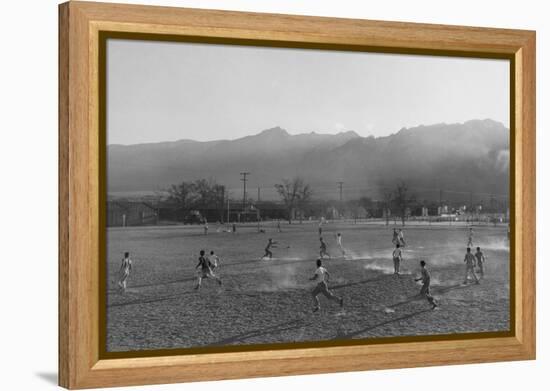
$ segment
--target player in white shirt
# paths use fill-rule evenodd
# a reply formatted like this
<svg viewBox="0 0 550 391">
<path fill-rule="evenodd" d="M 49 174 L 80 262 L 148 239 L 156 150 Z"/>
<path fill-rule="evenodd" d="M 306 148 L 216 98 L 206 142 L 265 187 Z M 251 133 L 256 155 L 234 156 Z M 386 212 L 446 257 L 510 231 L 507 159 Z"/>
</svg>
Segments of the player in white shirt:
<svg viewBox="0 0 550 391">
<path fill-rule="evenodd" d="M 312 294 L 314 300 L 315 306 L 312 312 L 316 312 L 320 310 L 320 302 L 317 296 L 322 293 L 327 299 L 335 301 L 339 303 L 342 308 L 343 304 L 343 298 L 335 296 L 328 288 L 328 283 L 330 279 L 330 275 L 326 269 L 322 265 L 321 259 L 317 259 L 316 264 L 317 264 L 317 268 L 313 277 L 309 279 L 318 281 L 317 286 L 313 289 Z"/>
<path fill-rule="evenodd" d="M 397 231 L 394 227 L 393 232 L 392 242 L 394 245 L 399 243 L 399 240 Z"/>
<path fill-rule="evenodd" d="M 343 256 L 345 257 L 346 253 L 344 248 L 343 247 L 342 241 L 342 237 L 341 233 L 337 233 L 336 237 L 337 241 L 337 244 Z"/>
<path fill-rule="evenodd" d="M 473 247 L 473 239 L 474 235 L 473 228 L 470 227 L 469 230 L 468 236 L 467 247 Z"/>
<path fill-rule="evenodd" d="M 397 243 L 395 248 L 393 251 L 392 255 L 394 266 L 394 274 L 399 275 L 400 273 L 400 264 L 402 260 L 402 250 L 400 249 L 400 245 L 401 244 Z"/>
<path fill-rule="evenodd" d="M 399 229 L 398 234 L 399 242 L 401 246 L 406 246 L 406 244 L 404 238 L 404 234 L 402 229 Z"/>
<path fill-rule="evenodd" d="M 130 258 L 129 257 L 129 252 L 125 252 L 124 257 L 122 261 L 121 266 L 119 270 L 119 278 L 118 285 L 120 289 L 124 292 L 126 291 L 127 284 L 127 280 L 130 274 L 132 267 L 132 262 Z"/>
<path fill-rule="evenodd" d="M 217 268 L 219 265 L 219 260 L 220 260 L 218 256 L 216 255 L 215 255 L 214 251 L 211 251 L 209 257 L 208 257 L 213 269 Z"/>
</svg>

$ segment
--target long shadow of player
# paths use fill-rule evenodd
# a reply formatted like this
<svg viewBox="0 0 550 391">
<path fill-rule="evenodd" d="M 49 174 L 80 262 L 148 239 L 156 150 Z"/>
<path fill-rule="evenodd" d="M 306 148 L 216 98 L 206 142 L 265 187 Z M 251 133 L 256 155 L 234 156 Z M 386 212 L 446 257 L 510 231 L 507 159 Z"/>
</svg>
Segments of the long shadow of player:
<svg viewBox="0 0 550 391">
<path fill-rule="evenodd" d="M 395 318 L 366 327 L 362 329 L 347 333 L 342 332 L 338 332 L 336 336 L 333 338 L 334 340 L 341 339 L 349 339 L 362 334 L 373 330 L 379 327 L 390 324 L 395 322 L 399 322 L 404 320 L 409 319 L 427 312 L 431 312 L 431 309 L 425 309 L 421 310 Z"/>
<path fill-rule="evenodd" d="M 130 287 L 131 289 L 144 288 L 173 284 L 192 281 L 196 281 L 196 277 L 190 277 L 192 278 L 187 278 L 175 280 L 165 281 L 161 281 L 153 283 L 137 285 L 131 285 Z M 110 289 L 106 292 L 111 293 L 115 293 L 120 291 L 120 289 L 116 288 L 118 289 Z"/>
<path fill-rule="evenodd" d="M 440 295 L 447 293 L 453 290 L 463 289 L 469 287 L 468 285 L 458 284 L 449 286 L 434 286 L 430 289 L 432 289 L 432 293 Z M 415 294 L 417 295 L 410 296 L 405 300 L 388 306 L 388 308 L 394 308 L 406 304 L 417 301 L 421 301 L 425 300 L 425 296 L 419 294 Z"/>
<path fill-rule="evenodd" d="M 306 326 L 309 324 L 302 318 L 298 318 L 290 321 L 259 329 L 253 330 L 239 334 L 217 341 L 207 345 L 212 346 L 225 345 L 234 343 L 239 342 L 243 342 L 248 339 L 264 335 L 277 334 L 282 332 L 301 328 Z"/>
<path fill-rule="evenodd" d="M 276 266 L 281 266 L 290 264 L 307 263 L 313 262 L 316 258 L 309 258 L 307 259 L 292 259 L 294 260 L 274 259 L 269 261 L 263 262 L 258 261 L 258 259 L 241 261 L 237 262 L 228 263 L 224 264 L 224 268 L 229 268 L 233 266 L 236 266 L 244 264 L 251 264 L 255 268 L 259 269 L 267 267 Z"/>
<path fill-rule="evenodd" d="M 438 294 L 442 294 L 447 293 L 453 290 L 463 289 L 471 287 L 469 286 L 471 285 L 458 284 L 454 284 L 456 285 L 446 286 L 434 286 L 431 288 L 434 293 Z"/>
<path fill-rule="evenodd" d="M 365 284 L 375 282 L 377 282 L 387 278 L 387 276 L 381 276 L 379 277 L 373 278 L 365 280 L 347 283 L 345 284 L 331 285 L 330 288 L 332 290 L 336 290 L 353 286 Z"/>
<path fill-rule="evenodd" d="M 174 295 L 165 296 L 157 298 L 144 299 L 144 300 L 140 299 L 126 302 L 114 303 L 106 305 L 108 308 L 113 307 L 118 307 L 132 305 L 146 304 L 155 303 L 159 302 L 172 300 L 178 298 L 188 295 L 195 294 L 194 292 L 185 292 Z"/>
</svg>

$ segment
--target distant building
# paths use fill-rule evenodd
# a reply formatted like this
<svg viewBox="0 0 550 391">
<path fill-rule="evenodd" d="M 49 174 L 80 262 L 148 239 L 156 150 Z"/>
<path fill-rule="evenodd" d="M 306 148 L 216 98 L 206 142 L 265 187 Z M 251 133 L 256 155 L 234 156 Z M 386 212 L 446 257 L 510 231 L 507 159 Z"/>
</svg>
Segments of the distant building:
<svg viewBox="0 0 550 391">
<path fill-rule="evenodd" d="M 439 211 L 439 207 L 433 205 L 428 207 L 428 215 L 431 216 L 435 216 L 440 215 Z"/>
<path fill-rule="evenodd" d="M 158 214 L 156 208 L 146 202 L 132 201 L 123 201 L 119 200 L 115 201 L 112 200 L 107 202 L 107 227 L 114 227 L 136 226 L 147 225 L 156 225 L 158 222 Z"/>
<path fill-rule="evenodd" d="M 449 207 L 448 205 L 444 205 L 439 207 L 438 208 L 438 215 L 442 215 L 449 214 Z"/>
<path fill-rule="evenodd" d="M 267 201 L 260 201 L 255 203 L 255 207 L 259 210 L 259 214 L 260 218 L 264 220 L 268 219 L 275 220 L 286 219 L 288 216 L 288 212 L 286 208 L 283 204 L 275 202 Z"/>
<path fill-rule="evenodd" d="M 286 219 L 288 216 L 288 212 L 284 205 L 270 201 L 250 202 L 244 210 L 242 201 L 232 201 L 217 205 L 199 206 L 195 206 L 191 209 L 186 209 L 172 202 L 166 201 L 159 203 L 158 208 L 159 218 L 162 224 L 168 223 L 201 224 L 206 220 L 208 222 L 255 222 L 259 220 L 269 220 Z"/>
</svg>

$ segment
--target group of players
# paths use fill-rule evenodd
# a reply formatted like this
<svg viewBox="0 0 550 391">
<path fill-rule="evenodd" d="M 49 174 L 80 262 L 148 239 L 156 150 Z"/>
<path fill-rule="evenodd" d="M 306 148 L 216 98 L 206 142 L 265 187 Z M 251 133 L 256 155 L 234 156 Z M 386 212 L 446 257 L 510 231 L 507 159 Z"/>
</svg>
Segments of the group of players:
<svg viewBox="0 0 550 391">
<path fill-rule="evenodd" d="M 482 278 L 484 275 L 484 266 L 486 259 L 479 246 L 476 249 L 476 253 L 472 255 L 471 248 L 473 245 L 473 239 L 474 235 L 473 228 L 470 227 L 468 233 L 468 238 L 466 252 L 464 259 L 466 270 L 463 284 L 468 284 L 469 277 L 472 277 L 476 284 L 480 284 L 480 278 L 476 275 L 475 266 L 479 267 L 479 272 Z M 435 300 L 430 293 L 430 283 L 431 277 L 424 260 L 420 260 L 421 273 L 421 277 L 414 280 L 417 281 L 422 281 L 422 287 L 420 293 L 420 295 L 425 297 L 432 306 L 432 310 L 438 306 Z M 394 228 L 392 241 L 395 245 L 395 248 L 392 254 L 394 267 L 394 275 L 400 275 L 400 265 L 402 261 L 402 254 L 401 247 L 406 245 L 401 228 L 398 233 Z"/>
<path fill-rule="evenodd" d="M 210 251 L 210 255 L 206 256 L 205 250 L 201 250 L 197 265 L 195 267 L 196 270 L 200 267 L 197 277 L 197 282 L 195 286 L 195 290 L 199 290 L 201 287 L 203 279 L 208 278 L 212 279 L 218 282 L 219 285 L 222 285 L 222 281 L 214 272 L 215 269 L 219 267 L 220 262 L 220 258 L 216 255 L 214 251 Z M 127 286 L 127 281 L 130 275 L 133 263 L 129 256 L 129 252 L 125 252 L 118 272 L 119 278 L 118 276 L 117 286 L 122 293 L 126 292 Z"/>
<path fill-rule="evenodd" d="M 343 306 L 344 299 L 335 295 L 329 290 L 328 285 L 331 276 L 323 264 L 323 258 L 331 258 L 327 249 L 327 245 L 322 236 L 322 221 L 319 226 L 319 232 L 320 248 L 319 257 L 316 261 L 317 268 L 310 280 L 318 282 L 311 292 L 315 305 L 313 312 L 320 310 L 320 302 L 318 297 L 321 293 L 328 299 L 336 302 Z M 476 253 L 472 255 L 473 239 L 474 235 L 473 228 L 469 228 L 467 247 L 464 261 L 466 269 L 464 284 L 468 283 L 469 278 L 472 277 L 475 283 L 479 285 L 480 279 L 475 272 L 475 265 L 479 268 L 480 276 L 484 277 L 484 269 L 485 257 L 480 247 L 476 247 Z M 196 291 L 201 288 L 202 280 L 206 278 L 215 280 L 222 286 L 222 281 L 213 271 L 219 267 L 220 259 L 212 250 L 208 257 L 202 249 L 195 269 L 200 268 L 197 276 Z M 420 260 L 420 277 L 414 280 L 423 282 L 419 295 L 426 298 L 432 309 L 438 308 L 438 304 L 430 292 L 431 275 L 424 260 Z M 395 246 L 392 255 L 395 275 L 400 276 L 400 267 L 403 257 L 401 248 L 406 246 L 403 230 L 394 228 L 392 242 Z M 118 286 L 122 292 L 126 291 L 128 277 L 132 269 L 132 261 L 129 256 L 129 252 L 125 252 L 119 272 Z M 272 249 L 277 247 L 278 243 L 269 237 L 262 259 L 272 259 L 273 255 Z M 343 257 L 346 258 L 346 252 L 343 246 L 341 233 L 337 232 L 336 237 L 336 243 Z"/>
</svg>

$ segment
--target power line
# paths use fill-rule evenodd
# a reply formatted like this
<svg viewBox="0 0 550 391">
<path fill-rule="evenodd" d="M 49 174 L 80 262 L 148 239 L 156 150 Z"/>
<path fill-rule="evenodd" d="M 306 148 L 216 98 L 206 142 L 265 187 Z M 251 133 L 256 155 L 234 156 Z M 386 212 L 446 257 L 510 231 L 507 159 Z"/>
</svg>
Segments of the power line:
<svg viewBox="0 0 550 391">
<path fill-rule="evenodd" d="M 500 199 L 507 203 L 510 195 L 481 192 L 463 191 L 438 188 L 431 188 L 411 186 L 408 190 L 414 193 L 420 194 L 433 193 L 432 198 L 441 205 L 445 202 L 447 197 L 452 196 L 456 197 L 461 195 L 465 203 L 472 205 L 475 198 L 487 197 L 488 198 Z M 311 185 L 314 196 L 333 196 L 343 202 L 343 181 L 338 181 L 336 188 L 329 185 Z M 394 186 L 365 186 L 353 185 L 346 185 L 346 190 L 351 197 L 358 197 L 362 195 L 376 193 L 387 190 L 393 190 Z M 241 173 L 242 177 L 243 187 L 240 191 L 243 191 L 243 207 L 246 207 L 247 198 L 248 182 L 250 173 Z M 276 194 L 274 187 L 270 185 L 257 185 L 261 196 L 263 190 L 263 196 L 269 198 Z M 229 188 L 227 189 L 238 193 L 239 188 Z"/>
<path fill-rule="evenodd" d="M 455 194 L 461 194 L 469 196 L 471 193 L 475 196 L 489 196 L 507 199 L 509 195 L 496 193 L 464 191 L 450 189 L 434 188 L 414 186 L 408 186 L 408 190 L 418 192 L 425 193 L 432 192 L 436 194 L 440 192 Z M 395 186 L 385 185 L 378 185 L 366 186 L 359 184 L 346 184 L 346 191 L 365 192 L 380 190 L 391 190 L 395 189 Z M 331 192 L 339 194 L 339 185 L 335 191 L 333 185 L 325 183 L 319 184 L 313 183 L 309 183 L 312 189 L 318 192 L 328 193 Z M 274 185 L 268 184 L 259 184 L 256 186 L 268 191 L 274 191 Z M 231 190 L 237 191 L 239 188 L 228 188 Z M 349 182 L 341 182 L 345 184 Z"/>
</svg>

